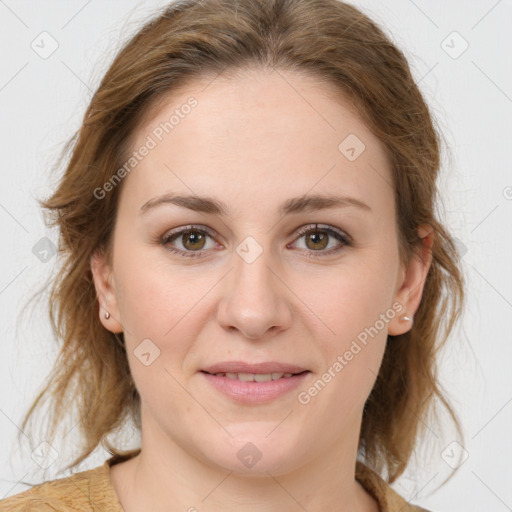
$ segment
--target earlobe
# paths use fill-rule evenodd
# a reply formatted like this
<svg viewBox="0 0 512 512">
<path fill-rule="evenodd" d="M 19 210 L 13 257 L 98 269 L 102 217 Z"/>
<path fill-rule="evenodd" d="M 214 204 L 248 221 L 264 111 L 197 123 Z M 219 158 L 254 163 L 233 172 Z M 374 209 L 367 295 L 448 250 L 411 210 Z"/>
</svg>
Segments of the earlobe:
<svg viewBox="0 0 512 512">
<path fill-rule="evenodd" d="M 114 333 L 118 333 L 123 332 L 123 329 L 120 318 L 116 292 L 111 266 L 107 263 L 105 254 L 100 251 L 96 251 L 92 256 L 90 260 L 90 265 L 99 306 L 99 318 L 104 327 L 108 330 Z"/>
<path fill-rule="evenodd" d="M 413 254 L 407 266 L 401 274 L 401 282 L 394 300 L 402 305 L 402 309 L 396 317 L 389 324 L 388 334 L 393 335 L 398 335 L 406 332 L 411 329 L 414 321 L 414 316 L 420 304 L 425 283 L 432 260 L 432 249 L 434 241 L 434 233 L 433 229 L 430 225 L 425 224 L 418 226 L 418 236 L 421 241 L 415 254 Z"/>
</svg>

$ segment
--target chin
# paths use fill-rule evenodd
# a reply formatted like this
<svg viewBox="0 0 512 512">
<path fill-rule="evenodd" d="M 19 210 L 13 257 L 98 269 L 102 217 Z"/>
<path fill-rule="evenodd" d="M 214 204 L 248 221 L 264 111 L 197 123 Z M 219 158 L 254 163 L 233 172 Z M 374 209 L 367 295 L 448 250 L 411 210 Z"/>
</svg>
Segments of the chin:
<svg viewBox="0 0 512 512">
<path fill-rule="evenodd" d="M 302 465 L 300 461 L 301 456 L 307 457 L 297 448 L 306 444 L 293 439 L 288 432 L 282 431 L 278 433 L 275 422 L 270 429 L 265 422 L 264 433 L 253 431 L 252 435 L 246 432 L 246 435 L 237 435 L 211 444 L 203 450 L 203 457 L 207 458 L 209 464 L 240 475 L 255 477 L 268 477 L 269 473 L 276 476 L 288 473 Z M 269 435 L 273 428 L 275 431 Z"/>
</svg>

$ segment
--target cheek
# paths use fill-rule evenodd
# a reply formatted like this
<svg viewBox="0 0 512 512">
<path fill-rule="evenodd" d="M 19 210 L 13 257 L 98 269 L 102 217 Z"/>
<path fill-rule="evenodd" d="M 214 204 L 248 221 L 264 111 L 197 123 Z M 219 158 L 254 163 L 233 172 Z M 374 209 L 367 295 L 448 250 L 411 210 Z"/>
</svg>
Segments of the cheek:
<svg viewBox="0 0 512 512">
<path fill-rule="evenodd" d="M 320 274 L 308 278 L 309 286 L 303 286 L 297 293 L 313 313 L 315 343 L 323 355 L 325 368 L 320 378 L 326 384 L 326 401 L 344 405 L 341 409 L 345 411 L 353 407 L 362 406 L 372 388 L 379 369 L 386 346 L 389 324 L 398 313 L 392 306 L 394 294 L 395 259 L 386 257 L 382 252 L 374 251 L 373 256 L 359 262 L 338 267 L 339 271 L 334 275 Z"/>
<path fill-rule="evenodd" d="M 385 290 L 378 289 L 372 284 L 364 286 L 360 279 L 355 279 L 353 283 L 349 280 L 343 281 L 343 286 L 331 287 L 329 293 L 323 295 L 322 302 L 317 305 L 318 317 L 322 319 L 313 335 L 315 339 L 315 347 L 322 355 L 323 366 L 310 388 L 303 390 L 299 403 L 304 404 L 311 415 L 323 419 L 328 409 L 330 419 L 329 428 L 333 436 L 350 419 L 359 417 L 375 382 L 386 346 L 388 325 L 394 310 L 383 321 L 381 315 L 389 311 L 388 302 L 383 299 Z"/>
<path fill-rule="evenodd" d="M 168 406 L 186 400 L 186 396 L 182 396 L 182 390 L 173 377 L 181 374 L 183 365 L 193 340 L 197 337 L 200 324 L 196 316 L 201 314 L 200 306 L 193 307 L 200 297 L 199 292 L 190 291 L 189 287 L 185 281 L 174 276 L 170 287 L 169 280 L 159 269 L 135 265 L 132 272 L 127 264 L 119 275 L 119 280 L 122 284 L 118 294 L 120 314 L 124 329 L 128 360 L 132 376 L 143 401 L 152 409 L 168 402 Z M 167 393 L 161 394 L 162 389 L 166 389 Z"/>
<path fill-rule="evenodd" d="M 168 263 L 163 249 L 151 247 L 140 240 L 134 240 L 120 233 L 128 232 L 127 227 L 120 226 L 119 235 L 115 242 L 117 251 L 114 255 L 114 263 L 116 282 L 116 293 L 122 322 L 124 327 L 133 338 L 147 337 L 162 341 L 179 321 L 186 321 L 188 312 L 193 310 L 207 290 L 208 280 L 194 278 L 194 270 L 190 268 L 181 269 Z"/>
<path fill-rule="evenodd" d="M 145 375 L 137 359 L 143 347 L 147 345 L 149 352 L 159 354 L 150 367 L 181 371 L 188 352 L 193 349 L 194 341 L 199 338 L 201 330 L 207 322 L 210 314 L 208 307 L 208 293 L 218 280 L 215 276 L 205 275 L 199 280 L 193 268 L 177 270 L 165 263 L 155 262 L 151 264 L 132 253 L 131 258 L 119 259 L 116 269 L 116 288 L 121 321 L 125 331 L 126 345 L 129 351 L 129 358 L 135 378 Z"/>
<path fill-rule="evenodd" d="M 373 325 L 387 312 L 389 317 L 395 313 L 391 307 L 394 295 L 395 262 L 391 259 L 387 259 L 382 253 L 376 253 L 364 259 L 356 256 L 333 269 L 321 269 L 314 273 L 309 272 L 309 276 L 298 278 L 294 291 L 309 309 L 318 327 L 319 339 L 337 339 L 341 344 L 346 343 L 358 336 L 364 329 Z M 340 348 L 339 343 L 336 348 Z"/>
</svg>

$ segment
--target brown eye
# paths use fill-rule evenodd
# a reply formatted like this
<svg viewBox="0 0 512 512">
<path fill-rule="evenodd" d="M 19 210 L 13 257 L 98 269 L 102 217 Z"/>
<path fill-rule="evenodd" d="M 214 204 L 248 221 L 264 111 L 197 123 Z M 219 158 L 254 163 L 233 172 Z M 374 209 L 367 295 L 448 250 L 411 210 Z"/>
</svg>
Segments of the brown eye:
<svg viewBox="0 0 512 512">
<path fill-rule="evenodd" d="M 205 227 L 198 227 L 193 225 L 189 225 L 172 231 L 167 233 L 159 239 L 159 243 L 167 250 L 180 256 L 189 257 L 202 257 L 210 249 L 218 249 L 219 247 L 215 240 L 216 235 L 213 231 Z"/>
<path fill-rule="evenodd" d="M 328 244 L 329 235 L 319 230 L 311 232 L 310 234 L 305 235 L 306 245 L 309 249 L 314 250 L 321 250 L 326 248 Z"/>
<path fill-rule="evenodd" d="M 339 252 L 344 248 L 352 246 L 352 241 L 351 236 L 342 231 L 330 226 L 320 227 L 316 224 L 312 226 L 307 226 L 299 231 L 298 236 L 295 243 L 302 239 L 304 247 L 300 248 L 305 250 L 308 257 L 317 257 L 333 255 Z"/>
<path fill-rule="evenodd" d="M 204 248 L 206 238 L 204 234 L 198 231 L 187 231 L 179 234 L 178 236 L 182 235 L 182 243 L 185 248 L 189 250 L 200 250 Z"/>
</svg>

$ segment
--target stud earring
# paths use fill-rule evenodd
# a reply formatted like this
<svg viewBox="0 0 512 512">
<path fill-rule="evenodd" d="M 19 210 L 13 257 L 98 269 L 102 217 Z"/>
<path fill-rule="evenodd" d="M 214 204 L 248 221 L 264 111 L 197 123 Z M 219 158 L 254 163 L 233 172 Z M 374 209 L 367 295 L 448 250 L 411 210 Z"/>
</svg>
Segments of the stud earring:
<svg viewBox="0 0 512 512">
<path fill-rule="evenodd" d="M 110 314 L 107 310 L 104 315 L 105 319 L 109 319 L 110 318 Z"/>
<path fill-rule="evenodd" d="M 411 317 L 407 316 L 403 316 L 399 319 L 406 321 L 411 321 L 414 319 Z"/>
</svg>

